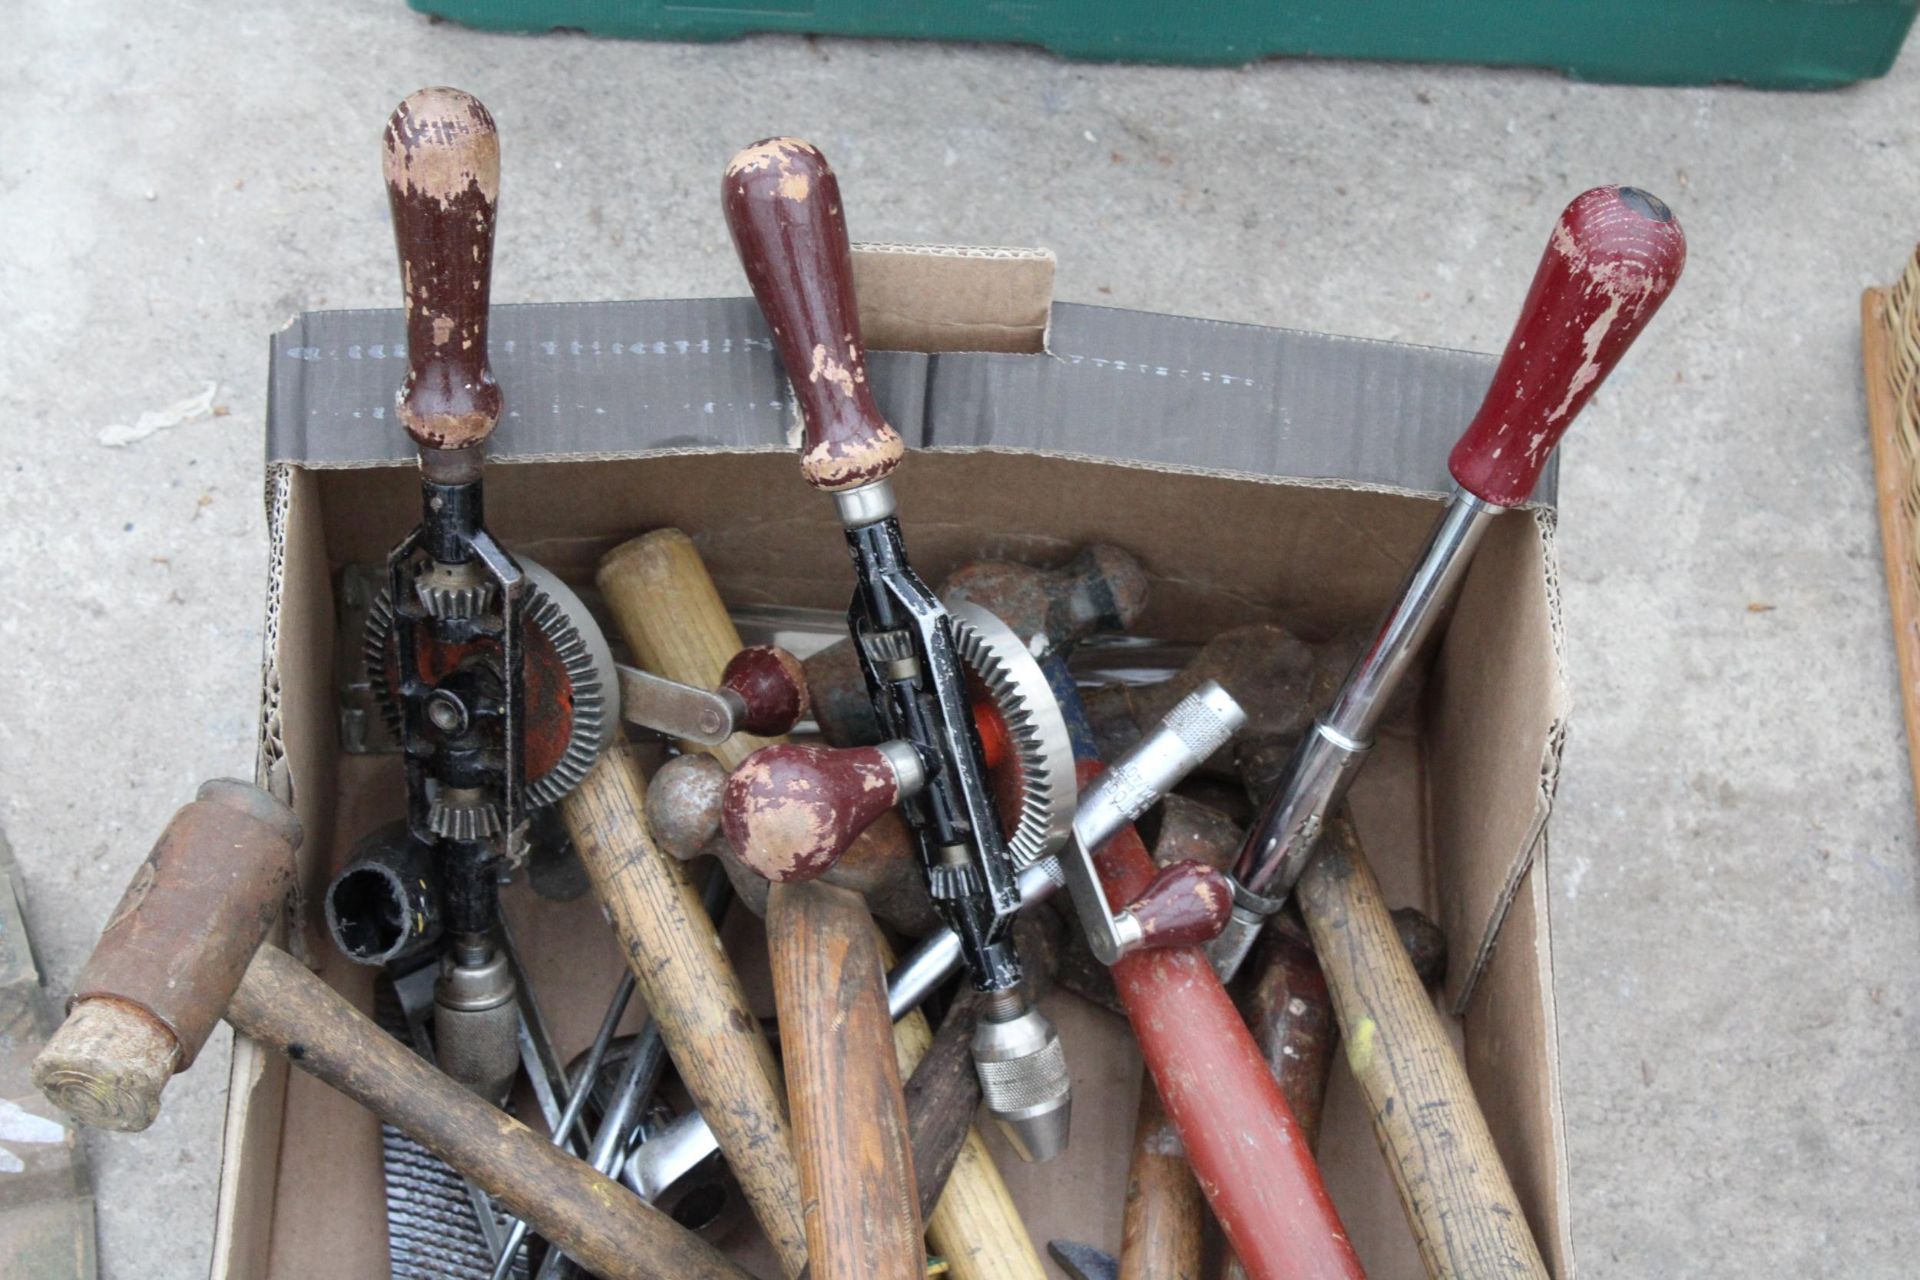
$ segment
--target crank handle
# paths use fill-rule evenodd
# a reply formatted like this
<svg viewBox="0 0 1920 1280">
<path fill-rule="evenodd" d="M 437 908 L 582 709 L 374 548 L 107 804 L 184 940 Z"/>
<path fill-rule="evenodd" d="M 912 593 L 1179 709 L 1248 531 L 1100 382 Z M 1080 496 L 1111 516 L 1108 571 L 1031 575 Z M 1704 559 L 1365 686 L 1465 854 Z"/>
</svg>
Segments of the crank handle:
<svg viewBox="0 0 1920 1280">
<path fill-rule="evenodd" d="M 447 484 L 476 478 L 483 445 L 500 418 L 501 396 L 489 366 L 487 337 L 490 282 L 500 172 L 498 135 L 489 112 L 478 100 L 454 88 L 426 88 L 407 97 L 394 112 L 385 131 L 384 169 L 405 290 L 408 372 L 399 396 L 397 416 L 421 451 L 422 465 L 430 478 Z"/>
<path fill-rule="evenodd" d="M 711 690 L 690 686 L 626 665 L 618 666 L 622 718 L 631 723 L 703 746 L 717 746 L 739 731 L 763 737 L 785 734 L 809 713 L 809 698 L 803 670 L 798 660 L 785 650 L 770 645 L 742 649 L 725 667 L 719 688 Z"/>
<path fill-rule="evenodd" d="M 1505 507 L 1526 501 L 1562 435 L 1654 315 L 1679 278 L 1686 259 L 1686 241 L 1680 225 L 1664 202 L 1636 188 L 1611 186 L 1591 189 L 1571 202 L 1558 220 L 1481 408 L 1450 454 L 1449 469 L 1462 488 L 1486 502 Z"/>
<path fill-rule="evenodd" d="M 837 178 L 820 150 L 799 139 L 772 137 L 738 152 L 728 164 L 722 183 L 722 209 L 753 292 L 771 328 L 780 359 L 794 390 L 804 430 L 802 473 L 809 484 L 828 493 L 853 490 L 885 479 L 904 457 L 904 441 L 878 410 L 869 384 L 853 282 L 851 253 Z"/>
<path fill-rule="evenodd" d="M 826 872 L 866 828 L 901 800 L 918 793 L 927 781 L 927 767 L 916 748 L 902 740 L 869 747 L 835 748 L 779 743 L 753 752 L 728 778 L 722 800 L 722 828 L 742 862 L 770 881 L 787 882 L 809 880 Z"/>
</svg>

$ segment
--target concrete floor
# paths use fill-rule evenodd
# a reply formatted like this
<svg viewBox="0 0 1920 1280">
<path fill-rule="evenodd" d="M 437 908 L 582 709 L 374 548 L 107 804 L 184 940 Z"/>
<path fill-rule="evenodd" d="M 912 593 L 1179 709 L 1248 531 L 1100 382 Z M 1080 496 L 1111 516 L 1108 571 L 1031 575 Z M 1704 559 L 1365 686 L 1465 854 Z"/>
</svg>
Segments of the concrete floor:
<svg viewBox="0 0 1920 1280">
<path fill-rule="evenodd" d="M 1230 71 L 1087 67 L 1020 50 L 766 39 L 708 48 L 490 36 L 429 23 L 392 0 L 246 8 L 82 0 L 17 10 L 0 64 L 0 414 L 0 813 L 27 879 L 36 937 L 53 986 L 64 989 L 155 829 L 201 778 L 251 769 L 264 561 L 259 458 L 267 334 L 299 308 L 392 305 L 397 294 L 376 157 L 380 123 L 399 96 L 423 83 L 459 83 L 489 102 L 507 138 L 507 192 L 494 296 L 521 301 L 742 293 L 714 198 L 718 169 L 734 146 L 776 131 L 820 140 L 858 200 L 862 237 L 1053 246 L 1062 298 L 1486 350 L 1498 349 L 1554 212 L 1588 184 L 1632 180 L 1668 198 L 1692 239 L 1688 279 L 1565 448 L 1561 550 L 1577 712 L 1553 829 L 1551 878 L 1576 1242 L 1589 1276 L 1910 1275 L 1920 1236 L 1920 916 L 1914 817 L 1879 559 L 1857 355 L 1858 292 L 1896 277 L 1920 230 L 1920 53 L 1884 81 L 1822 96 L 1594 87 L 1527 72 L 1293 63 Z M 95 1142 L 103 1275 L 161 1280 L 204 1275 L 215 1187 L 225 1043 L 176 1086 L 164 1118 L 144 1137 Z M 110 449 L 100 435 L 211 385 L 216 414 Z"/>
</svg>

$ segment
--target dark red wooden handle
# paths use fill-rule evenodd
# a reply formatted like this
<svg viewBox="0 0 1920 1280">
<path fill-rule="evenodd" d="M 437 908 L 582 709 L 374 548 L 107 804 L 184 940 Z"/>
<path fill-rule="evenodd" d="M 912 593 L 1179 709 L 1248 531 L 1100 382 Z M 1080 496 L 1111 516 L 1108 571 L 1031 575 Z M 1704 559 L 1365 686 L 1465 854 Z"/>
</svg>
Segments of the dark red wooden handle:
<svg viewBox="0 0 1920 1280">
<path fill-rule="evenodd" d="M 741 150 L 728 164 L 722 186 L 723 210 L 753 292 L 773 331 L 776 347 L 795 392 L 804 423 L 803 475 L 812 486 L 829 492 L 852 488 L 886 477 L 903 457 L 903 441 L 878 410 L 869 387 L 852 277 L 851 254 L 836 177 L 822 154 L 808 142 L 776 137 Z"/>
<path fill-rule="evenodd" d="M 384 168 L 401 267 L 405 301 L 409 368 L 397 413 L 410 436 L 424 449 L 461 449 L 482 445 L 500 417 L 501 397 L 488 364 L 487 320 L 499 177 L 499 139 L 490 113 L 477 99 L 455 88 L 424 88 L 403 100 L 386 127 Z"/>
<path fill-rule="evenodd" d="M 899 800 L 896 773 L 879 747 L 833 748 L 779 743 L 753 752 L 728 779 L 722 801 L 722 827 L 741 861 L 768 880 L 778 882 L 810 880 L 828 871 L 859 835 Z"/>
<path fill-rule="evenodd" d="M 1630 187 L 1601 187 L 1586 192 L 1571 203 L 1560 217 L 1483 404 L 1450 456 L 1450 471 L 1460 486 L 1489 502 L 1508 507 L 1526 500 L 1563 433 L 1672 291 L 1686 260 L 1685 236 L 1669 208 L 1655 197 Z"/>
<path fill-rule="evenodd" d="M 1127 909 L 1143 928 L 1142 946 L 1150 948 L 1202 946 L 1208 943 L 1225 928 L 1232 909 L 1232 889 L 1222 873 L 1196 860 L 1183 860 L 1164 867 Z"/>
<path fill-rule="evenodd" d="M 745 708 L 745 718 L 737 728 L 758 736 L 776 736 L 786 733 L 808 713 L 809 701 L 805 673 L 800 661 L 787 651 L 776 646 L 755 646 L 740 650 L 723 670 L 721 686 L 739 695 Z"/>
</svg>

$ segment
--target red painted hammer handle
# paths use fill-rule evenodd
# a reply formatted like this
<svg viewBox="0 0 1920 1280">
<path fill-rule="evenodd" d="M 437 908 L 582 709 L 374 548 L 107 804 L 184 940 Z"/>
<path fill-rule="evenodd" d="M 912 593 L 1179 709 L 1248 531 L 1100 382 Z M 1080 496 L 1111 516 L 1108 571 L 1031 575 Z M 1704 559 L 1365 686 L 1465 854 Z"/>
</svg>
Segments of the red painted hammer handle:
<svg viewBox="0 0 1920 1280">
<path fill-rule="evenodd" d="M 853 283 L 851 254 L 837 180 L 825 157 L 808 142 L 774 137 L 740 151 L 728 164 L 722 186 L 723 209 L 742 265 L 774 336 L 776 348 L 792 384 L 804 423 L 803 475 L 812 486 L 827 491 L 851 489 L 886 477 L 903 457 L 904 443 L 876 406 L 869 386 Z"/>
<path fill-rule="evenodd" d="M 1484 402 L 1450 455 L 1450 471 L 1460 486 L 1488 502 L 1507 507 L 1525 501 L 1566 429 L 1653 316 L 1678 279 L 1687 257 L 1684 233 L 1670 210 L 1657 198 L 1631 187 L 1600 187 L 1582 194 L 1567 207 L 1556 225 Z"/>
<path fill-rule="evenodd" d="M 482 445 L 497 423 L 502 401 L 488 363 L 487 334 L 490 281 L 499 180 L 499 141 L 491 115 L 477 99 L 454 88 L 426 88 L 411 95 L 398 106 L 386 126 L 384 169 L 404 286 L 409 370 L 400 394 L 398 417 L 414 441 L 424 449 L 458 450 Z"/>
</svg>

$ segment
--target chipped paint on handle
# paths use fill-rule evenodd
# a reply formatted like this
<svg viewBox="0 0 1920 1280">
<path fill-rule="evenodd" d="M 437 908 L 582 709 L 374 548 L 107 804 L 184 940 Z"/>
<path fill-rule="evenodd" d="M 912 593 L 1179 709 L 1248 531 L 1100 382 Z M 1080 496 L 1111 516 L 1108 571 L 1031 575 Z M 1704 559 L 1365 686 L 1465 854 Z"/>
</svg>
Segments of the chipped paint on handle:
<svg viewBox="0 0 1920 1280">
<path fill-rule="evenodd" d="M 1462 487 L 1487 502 L 1509 507 L 1527 500 L 1561 436 L 1655 314 L 1676 283 L 1686 262 L 1686 236 L 1665 203 L 1635 188 L 1609 186 L 1586 191 L 1566 208 L 1554 229 L 1513 332 L 1478 413 L 1449 456 L 1450 472 Z"/>
<path fill-rule="evenodd" d="M 488 363 L 487 334 L 490 282 L 499 182 L 499 147 L 496 127 L 484 104 L 460 90 L 441 87 L 418 90 L 401 103 L 387 123 L 383 166 L 401 267 L 407 326 L 408 374 L 399 395 L 398 418 L 422 450 L 461 450 L 482 446 L 501 416 L 501 396 Z"/>
<path fill-rule="evenodd" d="M 780 360 L 793 386 L 804 429 L 802 471 L 809 484 L 828 492 L 855 488 L 888 476 L 904 455 L 904 442 L 878 410 L 869 383 L 853 285 L 850 245 L 836 176 L 819 149 L 797 138 L 771 138 L 740 151 L 728 165 L 722 183 L 722 207 L 744 270 L 771 328 Z"/>
<path fill-rule="evenodd" d="M 900 799 L 897 775 L 885 752 L 876 747 L 838 749 L 779 743 L 753 752 L 728 779 L 722 800 L 722 826 L 742 862 L 767 879 L 776 883 L 811 880 L 830 870 L 860 834 Z"/>
</svg>

